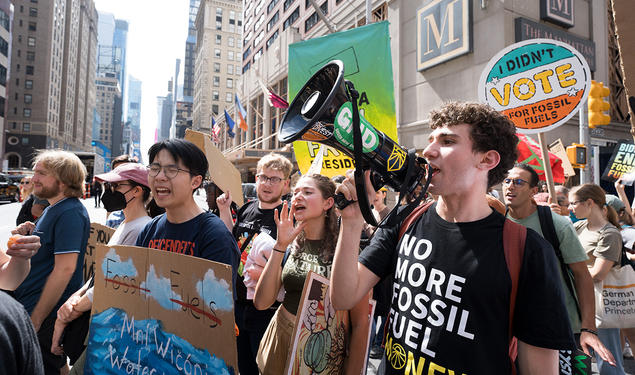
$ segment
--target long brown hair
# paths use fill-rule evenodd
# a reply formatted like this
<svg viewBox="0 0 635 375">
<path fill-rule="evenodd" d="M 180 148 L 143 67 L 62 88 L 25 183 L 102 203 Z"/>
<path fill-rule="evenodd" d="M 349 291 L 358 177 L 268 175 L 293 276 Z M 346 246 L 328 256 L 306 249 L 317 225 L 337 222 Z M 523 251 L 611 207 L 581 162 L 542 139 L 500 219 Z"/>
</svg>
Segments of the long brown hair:
<svg viewBox="0 0 635 375">
<path fill-rule="evenodd" d="M 606 204 L 606 193 L 599 185 L 587 183 L 570 190 L 576 196 L 578 200 L 586 200 L 590 199 L 601 209 L 606 209 L 607 220 L 618 229 L 621 227 L 619 221 L 617 212 L 610 206 Z"/>
<path fill-rule="evenodd" d="M 331 261 L 333 258 L 338 236 L 338 222 L 335 210 L 335 206 L 334 204 L 325 212 L 324 233 L 321 257 L 322 261 L 327 262 Z M 304 178 L 309 178 L 313 180 L 321 194 L 323 199 L 327 199 L 335 196 L 335 192 L 336 186 L 329 178 L 319 174 L 312 174 L 301 177 Z M 299 250 L 304 247 L 306 239 L 304 231 L 302 231 L 295 240 L 293 244 L 293 251 L 292 253 L 295 258 L 299 258 Z"/>
</svg>

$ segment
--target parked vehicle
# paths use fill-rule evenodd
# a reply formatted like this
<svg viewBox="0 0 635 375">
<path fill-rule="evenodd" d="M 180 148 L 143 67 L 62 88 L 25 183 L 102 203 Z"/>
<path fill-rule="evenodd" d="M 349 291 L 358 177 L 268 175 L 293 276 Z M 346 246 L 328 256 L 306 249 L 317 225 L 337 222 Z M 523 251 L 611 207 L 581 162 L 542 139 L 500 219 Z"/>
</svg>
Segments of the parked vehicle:
<svg viewBox="0 0 635 375">
<path fill-rule="evenodd" d="M 256 184 L 254 183 L 242 183 L 242 189 L 243 193 L 244 203 L 257 199 Z"/>
<path fill-rule="evenodd" d="M 17 185 L 11 180 L 10 175 L 4 174 L 0 174 L 0 200 L 9 200 L 13 202 L 18 202 L 20 198 L 19 181 Z"/>
</svg>

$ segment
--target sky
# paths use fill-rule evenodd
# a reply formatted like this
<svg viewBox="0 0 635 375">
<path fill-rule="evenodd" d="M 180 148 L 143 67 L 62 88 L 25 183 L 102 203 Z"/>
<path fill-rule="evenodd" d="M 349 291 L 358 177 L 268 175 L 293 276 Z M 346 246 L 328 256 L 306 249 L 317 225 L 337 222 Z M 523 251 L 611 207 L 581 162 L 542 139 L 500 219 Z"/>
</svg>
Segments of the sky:
<svg viewBox="0 0 635 375">
<path fill-rule="evenodd" d="M 95 5 L 98 11 L 112 13 L 116 18 L 128 21 L 129 25 L 127 45 L 127 73 L 142 81 L 141 130 L 141 147 L 143 156 L 147 155 L 147 149 L 152 145 L 158 120 L 157 109 L 157 96 L 166 96 L 168 88 L 168 82 L 174 74 L 175 70 L 176 59 L 180 57 L 181 63 L 178 86 L 182 86 L 183 72 L 183 65 L 188 27 L 189 0 L 95 0 Z"/>
</svg>

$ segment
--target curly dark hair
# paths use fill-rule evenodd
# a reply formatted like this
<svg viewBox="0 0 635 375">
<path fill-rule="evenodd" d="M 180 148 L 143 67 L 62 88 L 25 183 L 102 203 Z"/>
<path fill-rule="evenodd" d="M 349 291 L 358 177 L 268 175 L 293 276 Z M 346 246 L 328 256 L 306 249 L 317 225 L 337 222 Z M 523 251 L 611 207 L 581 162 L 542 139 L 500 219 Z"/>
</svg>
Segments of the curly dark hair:
<svg viewBox="0 0 635 375">
<path fill-rule="evenodd" d="M 498 184 L 502 181 L 517 160 L 517 147 L 518 141 L 514 124 L 503 114 L 484 104 L 471 102 L 448 102 L 437 110 L 430 111 L 430 125 L 431 129 L 462 124 L 470 124 L 470 137 L 473 143 L 472 151 L 477 152 L 497 151 L 500 156 L 500 163 L 488 173 L 488 188 Z"/>
<path fill-rule="evenodd" d="M 335 251 L 339 230 L 337 217 L 335 211 L 335 205 L 333 205 L 325 212 L 324 233 L 321 257 L 322 261 L 327 262 L 332 261 Z M 335 196 L 336 184 L 327 177 L 319 174 L 304 175 L 302 178 L 309 178 L 314 181 L 323 198 L 327 199 Z M 306 238 L 303 230 L 296 238 L 292 244 L 293 248 L 292 254 L 295 258 L 299 258 L 301 250 L 304 246 Z"/>
</svg>

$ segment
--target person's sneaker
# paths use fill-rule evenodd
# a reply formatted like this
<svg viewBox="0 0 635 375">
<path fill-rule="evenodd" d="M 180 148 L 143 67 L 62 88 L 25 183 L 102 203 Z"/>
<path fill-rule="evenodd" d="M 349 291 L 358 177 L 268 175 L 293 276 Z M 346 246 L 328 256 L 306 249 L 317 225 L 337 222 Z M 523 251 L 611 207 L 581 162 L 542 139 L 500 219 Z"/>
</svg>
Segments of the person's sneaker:
<svg viewBox="0 0 635 375">
<path fill-rule="evenodd" d="M 370 351 L 369 357 L 373 359 L 381 359 L 383 355 L 384 350 L 380 347 L 372 347 Z"/>
<path fill-rule="evenodd" d="M 633 353 L 630 347 L 631 346 L 625 346 L 624 350 L 623 351 L 623 357 L 626 359 L 632 359 L 634 358 Z"/>
</svg>

